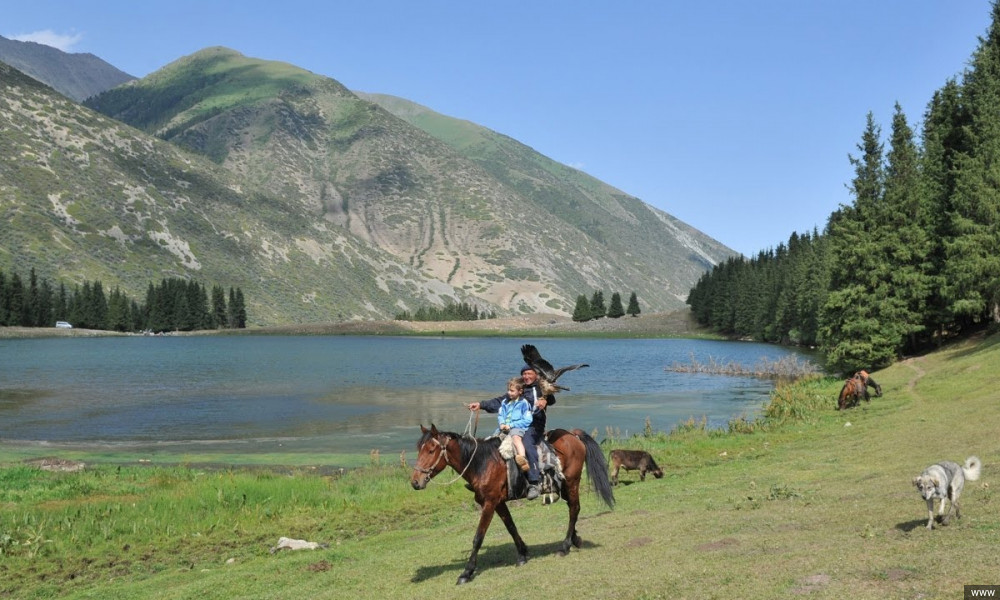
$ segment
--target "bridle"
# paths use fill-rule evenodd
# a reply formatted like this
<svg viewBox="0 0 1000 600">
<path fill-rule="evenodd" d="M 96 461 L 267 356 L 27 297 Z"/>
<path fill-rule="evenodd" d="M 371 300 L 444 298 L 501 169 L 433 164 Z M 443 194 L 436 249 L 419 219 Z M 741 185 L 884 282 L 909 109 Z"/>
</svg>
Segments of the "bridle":
<svg viewBox="0 0 1000 600">
<path fill-rule="evenodd" d="M 443 470 L 445 466 L 449 465 L 446 454 L 447 450 L 437 437 L 433 437 L 428 441 L 433 441 L 437 447 L 438 455 L 430 467 L 425 468 L 417 466 L 414 467 L 416 471 L 429 476 L 428 482 L 438 485 L 450 485 L 463 478 L 464 474 L 472 463 L 471 457 L 469 462 L 454 479 L 446 483 L 440 483 L 432 479 L 435 469 L 440 462 L 444 460 L 444 465 L 438 471 Z M 478 446 L 478 439 L 473 436 L 476 446 Z M 474 456 L 476 451 L 474 447 L 472 454 Z"/>
<path fill-rule="evenodd" d="M 447 464 L 446 451 L 444 446 L 436 437 L 431 439 L 437 446 L 438 456 L 429 468 L 424 468 L 415 466 L 415 470 L 424 474 L 428 474 L 429 475 L 433 473 L 439 462 L 443 461 L 444 459 L 445 465 L 440 468 L 443 469 Z"/>
</svg>

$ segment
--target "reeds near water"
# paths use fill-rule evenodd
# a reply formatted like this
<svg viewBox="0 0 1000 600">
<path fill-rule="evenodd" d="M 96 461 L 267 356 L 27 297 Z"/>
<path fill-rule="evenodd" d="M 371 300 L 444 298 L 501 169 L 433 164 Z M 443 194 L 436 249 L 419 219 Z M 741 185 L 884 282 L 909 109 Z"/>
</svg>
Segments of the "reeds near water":
<svg viewBox="0 0 1000 600">
<path fill-rule="evenodd" d="M 801 360 L 798 356 L 790 355 L 774 360 L 764 357 L 760 358 L 754 365 L 747 365 L 734 361 L 723 363 L 710 356 L 707 362 L 698 361 L 692 354 L 690 363 L 683 364 L 676 362 L 669 366 L 665 367 L 666 371 L 685 373 L 713 374 L 733 376 L 753 377 L 786 381 L 794 381 L 807 377 L 816 376 L 822 374 L 820 368 L 809 360 Z"/>
</svg>

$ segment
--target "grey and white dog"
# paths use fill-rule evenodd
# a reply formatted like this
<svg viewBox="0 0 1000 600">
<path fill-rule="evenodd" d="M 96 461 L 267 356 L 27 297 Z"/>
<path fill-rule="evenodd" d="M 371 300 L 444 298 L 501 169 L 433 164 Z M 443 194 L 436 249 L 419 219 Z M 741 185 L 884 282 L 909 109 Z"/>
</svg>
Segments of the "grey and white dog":
<svg viewBox="0 0 1000 600">
<path fill-rule="evenodd" d="M 950 461 L 943 461 L 928 467 L 912 481 L 927 504 L 929 519 L 926 527 L 933 530 L 934 518 L 933 504 L 935 499 L 940 499 L 939 513 L 942 525 L 947 523 L 953 508 L 957 519 L 961 517 L 959 500 L 966 480 L 974 481 L 979 479 L 982 464 L 978 457 L 970 456 L 962 466 Z M 948 514 L 945 514 L 945 503 L 949 504 Z"/>
</svg>

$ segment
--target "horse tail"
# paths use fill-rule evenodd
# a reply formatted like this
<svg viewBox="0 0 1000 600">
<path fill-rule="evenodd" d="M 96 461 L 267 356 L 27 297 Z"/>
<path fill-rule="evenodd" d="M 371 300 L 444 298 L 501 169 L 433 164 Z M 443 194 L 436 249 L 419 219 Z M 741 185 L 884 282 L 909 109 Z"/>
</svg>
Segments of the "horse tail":
<svg viewBox="0 0 1000 600">
<path fill-rule="evenodd" d="M 602 450 L 597 442 L 585 432 L 579 429 L 575 429 L 571 432 L 584 443 L 586 454 L 586 465 L 588 477 L 593 485 L 595 491 L 609 508 L 613 508 L 615 502 L 612 486 L 609 477 L 607 464 Z"/>
<path fill-rule="evenodd" d="M 849 394 L 848 387 L 854 388 L 850 379 L 849 379 L 845 381 L 845 382 L 839 394 L 838 401 L 838 410 L 841 410 L 847 407 L 847 398 Z"/>
</svg>

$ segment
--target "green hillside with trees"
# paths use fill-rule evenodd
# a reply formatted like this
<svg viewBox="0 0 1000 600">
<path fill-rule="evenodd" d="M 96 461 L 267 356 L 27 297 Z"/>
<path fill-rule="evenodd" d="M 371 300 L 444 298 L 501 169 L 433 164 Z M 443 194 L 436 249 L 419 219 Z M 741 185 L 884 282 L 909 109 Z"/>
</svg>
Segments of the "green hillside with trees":
<svg viewBox="0 0 1000 600">
<path fill-rule="evenodd" d="M 1000 5 L 994 5 L 992 24 L 960 78 L 950 80 L 934 94 L 927 107 L 919 139 L 897 103 L 887 141 L 870 112 L 855 155 L 849 157 L 855 173 L 849 186 L 854 202 L 833 212 L 824 231 L 792 235 L 787 243 L 754 256 L 729 259 L 701 277 L 687 300 L 699 322 L 725 334 L 773 342 L 787 342 L 821 347 L 831 368 L 842 372 L 886 366 L 898 358 L 938 345 L 947 338 L 1000 324 L 1000 101 Z"/>
</svg>

